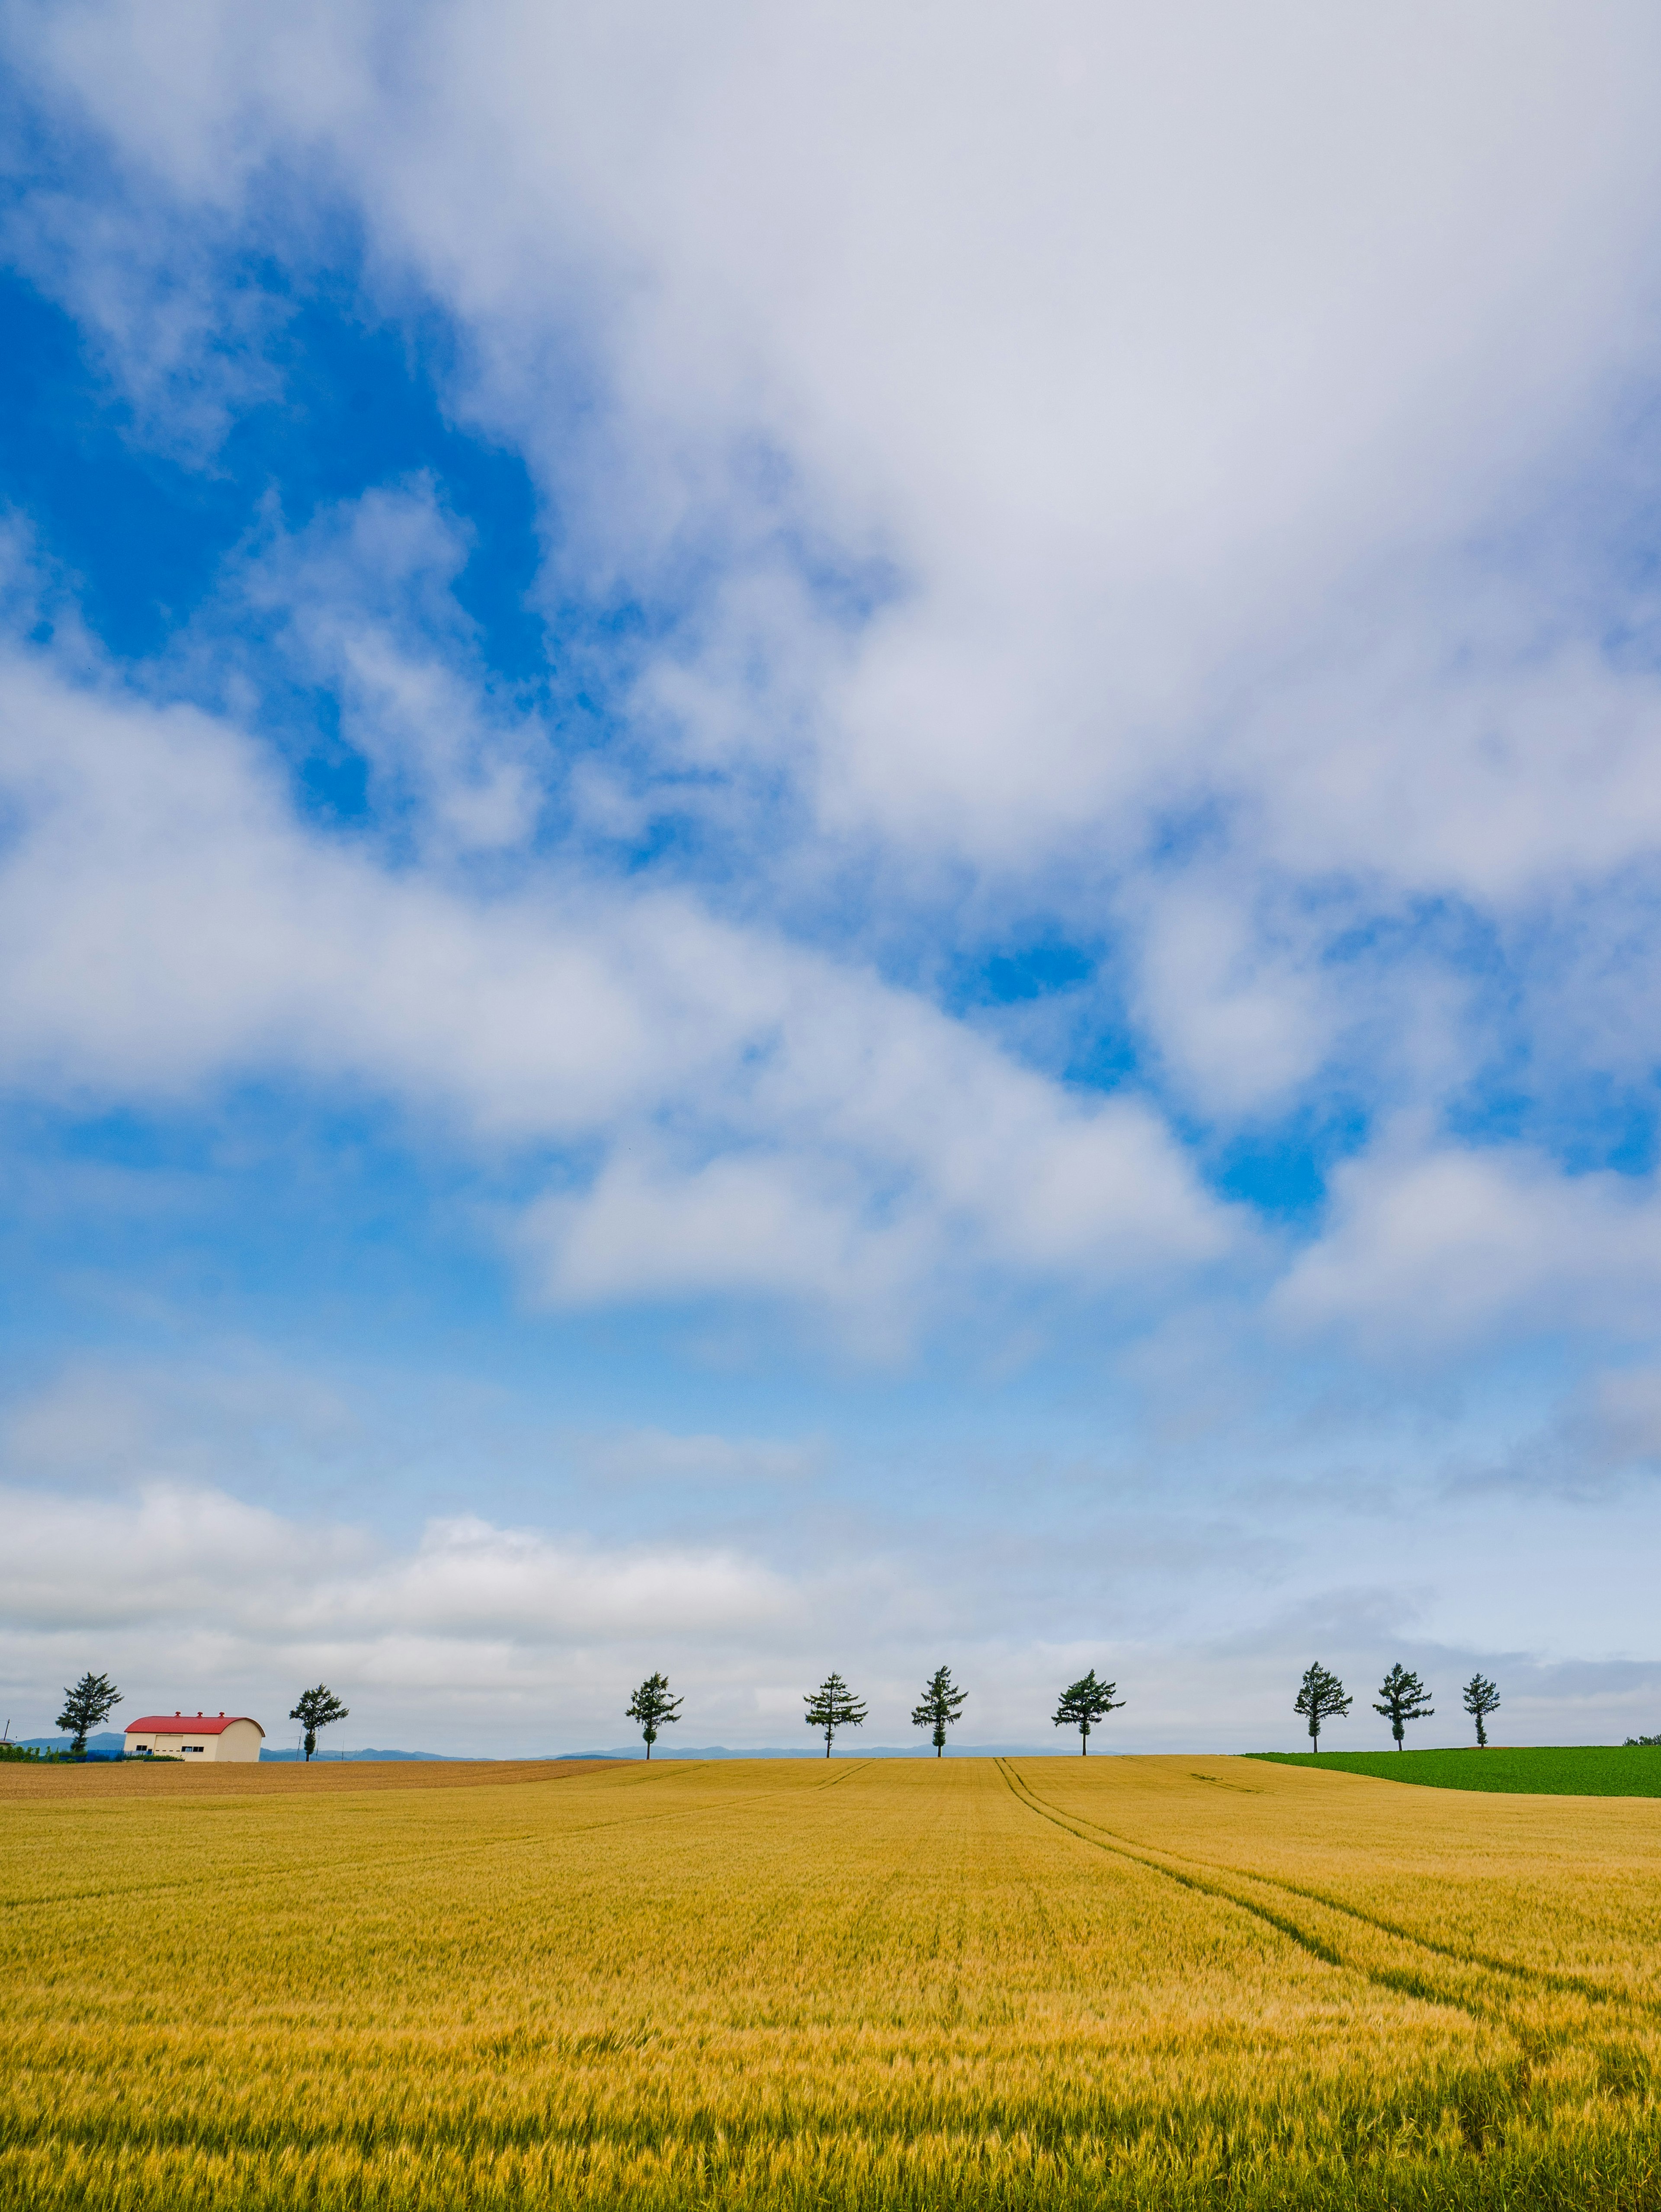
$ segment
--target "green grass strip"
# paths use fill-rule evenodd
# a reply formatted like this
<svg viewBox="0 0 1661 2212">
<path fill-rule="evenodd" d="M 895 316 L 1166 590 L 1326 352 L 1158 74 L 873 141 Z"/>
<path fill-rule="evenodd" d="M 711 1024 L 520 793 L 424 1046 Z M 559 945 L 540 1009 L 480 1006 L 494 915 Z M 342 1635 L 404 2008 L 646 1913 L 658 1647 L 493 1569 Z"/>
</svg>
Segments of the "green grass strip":
<svg viewBox="0 0 1661 2212">
<path fill-rule="evenodd" d="M 1661 1747 L 1501 1747 L 1308 1753 L 1266 1753 L 1246 1755 L 1273 1763 L 1366 1775 L 1400 1783 L 1451 1790 L 1561 1796 L 1661 1797 Z"/>
</svg>

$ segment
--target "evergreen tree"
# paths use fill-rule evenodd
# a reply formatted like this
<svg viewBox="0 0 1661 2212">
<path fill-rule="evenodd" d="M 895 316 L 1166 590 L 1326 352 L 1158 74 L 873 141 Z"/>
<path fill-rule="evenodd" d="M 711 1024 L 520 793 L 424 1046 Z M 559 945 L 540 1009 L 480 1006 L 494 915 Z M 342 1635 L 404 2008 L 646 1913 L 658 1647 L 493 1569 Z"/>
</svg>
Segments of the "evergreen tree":
<svg viewBox="0 0 1661 2212">
<path fill-rule="evenodd" d="M 832 1737 L 837 1727 L 859 1727 L 867 1717 L 867 1707 L 855 1698 L 838 1673 L 832 1672 L 817 1691 L 806 1696 L 806 1723 L 811 1728 L 824 1731 L 827 1760 L 831 1755 Z"/>
<path fill-rule="evenodd" d="M 326 1685 L 320 1685 L 302 1693 L 289 1717 L 301 1721 L 304 1729 L 304 1754 L 307 1764 L 315 1753 L 318 1731 L 349 1716 L 349 1710 Z"/>
<path fill-rule="evenodd" d="M 87 1672 L 76 1685 L 64 1690 L 64 1705 L 55 1724 L 71 1732 L 73 1755 L 84 1756 L 88 1735 L 122 1700 L 121 1695 L 106 1676 Z"/>
<path fill-rule="evenodd" d="M 939 1668 L 925 1688 L 922 1701 L 911 1715 L 913 1726 L 932 1728 L 932 1739 L 939 1758 L 942 1754 L 948 1727 L 956 1723 L 967 1693 L 953 1686 L 948 1667 Z"/>
<path fill-rule="evenodd" d="M 1116 1701 L 1112 1694 L 1117 1684 L 1098 1681 L 1093 1669 L 1062 1692 L 1052 1722 L 1057 1727 L 1078 1727 L 1081 1736 L 1081 1756 L 1086 1756 L 1088 1738 L 1092 1725 L 1122 1706 L 1124 1701 Z"/>
<path fill-rule="evenodd" d="M 1475 1721 L 1479 1747 L 1487 1747 L 1486 1719 L 1500 1708 L 1500 1701 L 1496 1685 L 1479 1672 L 1475 1674 L 1462 1692 L 1462 1701 L 1465 1710 Z"/>
<path fill-rule="evenodd" d="M 625 1716 L 642 1726 L 648 1762 L 660 1727 L 678 1722 L 682 1698 L 671 1696 L 666 1675 L 655 1672 L 635 1691 Z"/>
<path fill-rule="evenodd" d="M 1294 1704 L 1294 1711 L 1306 1717 L 1313 1750 L 1318 1751 L 1319 1730 L 1323 1719 L 1348 1715 L 1354 1699 L 1345 1694 L 1342 1681 L 1317 1661 L 1307 1669 Z"/>
<path fill-rule="evenodd" d="M 1372 1709 L 1390 1719 L 1397 1749 L 1402 1750 L 1405 1723 L 1433 1716 L 1433 1709 L 1427 1701 L 1431 1694 L 1416 1674 L 1396 1662 L 1379 1687 L 1380 1701 Z"/>
</svg>

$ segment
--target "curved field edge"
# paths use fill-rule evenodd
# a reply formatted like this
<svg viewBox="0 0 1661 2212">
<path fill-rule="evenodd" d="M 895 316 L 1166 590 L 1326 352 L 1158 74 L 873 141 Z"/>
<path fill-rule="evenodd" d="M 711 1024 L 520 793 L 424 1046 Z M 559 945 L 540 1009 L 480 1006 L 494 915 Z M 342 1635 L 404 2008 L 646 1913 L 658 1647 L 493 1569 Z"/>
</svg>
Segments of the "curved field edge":
<svg viewBox="0 0 1661 2212">
<path fill-rule="evenodd" d="M 1266 1764 L 1366 1776 L 1395 1782 L 1446 1790 L 1530 1795 L 1635 1797 L 1661 1797 L 1661 1747 L 1499 1747 L 1306 1753 L 1261 1753 L 1244 1755 Z"/>
</svg>

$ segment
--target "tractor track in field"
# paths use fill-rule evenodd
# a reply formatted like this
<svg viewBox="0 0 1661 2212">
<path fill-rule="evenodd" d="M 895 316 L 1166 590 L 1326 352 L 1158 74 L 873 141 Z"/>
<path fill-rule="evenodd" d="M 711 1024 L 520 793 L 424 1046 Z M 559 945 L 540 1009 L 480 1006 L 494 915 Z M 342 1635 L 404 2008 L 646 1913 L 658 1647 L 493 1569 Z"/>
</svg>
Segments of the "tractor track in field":
<svg viewBox="0 0 1661 2212">
<path fill-rule="evenodd" d="M 1016 1778 L 1035 1807 L 1067 1825 L 1074 1820 L 1110 1839 L 1110 1846 L 1132 1857 L 1148 1851 L 1178 1862 L 1219 1882 L 1247 1881 L 1329 1911 L 1396 1941 L 1457 1966 L 1499 1976 L 1523 1985 L 1578 1997 L 1588 2002 L 1624 2006 L 1647 2014 L 1661 2015 L 1661 2002 L 1620 1986 L 1524 1964 L 1480 1951 L 1459 1949 L 1312 1887 L 1266 1874 L 1241 1875 L 1238 1870 L 1162 1846 L 1148 1845 L 1124 1836 L 1087 1814 L 1065 1812 L 1039 1796 L 1023 1776 Z"/>
<path fill-rule="evenodd" d="M 819 1783 L 816 1788 L 821 1791 L 833 1788 L 862 1772 L 875 1762 L 869 1758 L 858 1760 L 848 1765 L 832 1778 Z"/>
<path fill-rule="evenodd" d="M 1037 1796 L 1006 1759 L 996 1762 L 1011 1794 L 1031 1813 L 1086 1844 L 1162 1877 L 1183 1888 L 1226 1904 L 1274 1929 L 1323 1964 L 1360 1978 L 1390 1993 L 1461 2013 L 1483 2025 L 1514 2028 L 1507 2010 L 1439 1985 L 1421 1973 L 1369 1966 L 1351 1959 L 1285 1912 L 1236 1891 L 1217 1869 L 1198 1870 L 1205 1863 L 1189 1861 L 1196 1871 L 1184 1871 L 1151 1854 L 1155 1847 L 1139 1845 L 1085 1818 L 1082 1823 Z"/>
</svg>

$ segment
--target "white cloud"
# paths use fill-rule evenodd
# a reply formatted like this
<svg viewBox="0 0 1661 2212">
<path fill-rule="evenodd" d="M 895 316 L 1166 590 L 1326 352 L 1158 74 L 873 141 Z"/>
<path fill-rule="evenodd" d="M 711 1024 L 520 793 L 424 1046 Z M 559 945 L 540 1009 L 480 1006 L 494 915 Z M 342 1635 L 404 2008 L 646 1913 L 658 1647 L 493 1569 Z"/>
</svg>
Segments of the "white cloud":
<svg viewBox="0 0 1661 2212">
<path fill-rule="evenodd" d="M 1345 933 L 1409 924 L 1415 900 L 1465 899 L 1504 926 L 1571 885 L 1628 902 L 1614 877 L 1653 857 L 1660 829 L 1649 761 L 1661 690 L 1608 644 L 1649 619 L 1599 547 L 1548 553 L 1577 469 L 1622 481 L 1621 410 L 1653 366 L 1660 164 L 1646 97 L 1658 33 L 1650 10 L 1618 4 L 1570 31 L 1546 4 L 1327 18 L 1295 5 L 1167 15 L 1055 3 L 1031 21 L 987 8 L 806 9 L 783 23 L 740 3 L 623 19 L 605 7 L 436 9 L 297 8 L 272 21 L 203 0 L 167 8 L 89 3 L 13 11 L 13 60 L 47 105 L 102 135 L 146 221 L 153 292 L 205 331 L 221 291 L 204 237 L 305 259 L 338 198 L 362 215 L 383 297 L 423 290 L 455 314 L 466 370 L 453 401 L 526 452 L 560 524 L 551 594 L 645 600 L 663 626 L 632 674 L 630 742 L 573 785 L 586 823 L 626 835 L 666 799 L 661 773 L 702 763 L 814 809 L 816 837 L 777 867 L 806 876 L 868 839 L 906 883 L 957 857 L 1027 899 L 1083 869 L 1087 924 L 1125 928 L 1134 1004 L 1175 1080 L 1202 1113 L 1273 1110 L 1354 1052 L 1355 1006 L 1321 964 Z M 452 668 L 358 605 L 368 538 L 412 509 L 370 501 L 337 538 L 342 607 L 321 548 L 294 617 L 381 767 L 425 776 L 453 839 L 484 846 L 514 837 L 536 806 L 523 744 L 481 714 Z M 144 335 L 130 224 L 119 252 L 52 200 L 31 266 L 96 322 L 140 383 L 194 341 Z M 1137 873 L 1170 823 L 1199 812 L 1230 864 Z M 861 618 L 812 577 L 875 560 L 892 590 Z M 1480 1050 L 1470 1036 L 1425 1074 L 1457 1082 Z M 736 858 L 759 878 L 773 860 L 771 823 Z"/>
<path fill-rule="evenodd" d="M 687 1172 L 615 1154 L 591 1190 L 580 1199 L 547 1198 L 532 1211 L 524 1224 L 529 1241 L 551 1251 L 547 1287 L 557 1298 L 575 1302 L 642 1295 L 686 1296 L 705 1289 L 745 1292 L 782 1291 L 850 1302 L 866 1296 L 888 1309 L 900 1284 L 918 1273 L 917 1232 L 881 1225 L 867 1231 L 861 1223 L 860 1192 L 845 1172 L 832 1182 L 809 1162 L 727 1157 Z"/>
<path fill-rule="evenodd" d="M 412 1547 L 397 1547 L 327 1520 L 306 1523 L 246 1504 L 217 1489 L 155 1483 L 124 1498 L 85 1500 L 18 1490 L 6 1494 L 9 1543 L 3 1576 L 9 1642 L 52 1655 L 96 1636 L 119 1647 L 124 1672 L 189 1674 L 171 1702 L 202 1697 L 204 1673 L 246 1683 L 251 1674 L 340 1676 L 408 1696 L 431 1685 L 496 1686 L 519 1712 L 538 1677 L 581 1675 L 596 1649 L 623 1650 L 657 1639 L 682 1650 L 690 1636 L 746 1647 L 801 1610 L 802 1595 L 753 1559 L 709 1547 L 606 1548 L 494 1526 L 472 1515 L 430 1521 Z M 160 1681 L 137 1694 L 167 1700 Z"/>
<path fill-rule="evenodd" d="M 1402 1141 L 1339 1169 L 1332 1179 L 1331 1220 L 1323 1238 L 1298 1258 L 1274 1296 L 1275 1312 L 1296 1328 L 1351 1332 L 1372 1349 L 1456 1356 L 1494 1339 L 1581 1333 L 1652 1340 L 1661 1321 L 1661 1203 L 1652 1183 L 1603 1172 L 1567 1178 L 1547 1160 L 1521 1146 L 1418 1148 Z"/>
<path fill-rule="evenodd" d="M 94 208 L 82 193 L 60 185 L 13 198 L 0 228 L 9 260 L 62 301 L 87 331 L 109 380 L 131 404 L 139 434 L 198 465 L 209 465 L 240 411 L 281 398 L 282 380 L 268 352 L 288 318 L 289 305 L 256 286 L 226 287 L 214 246 L 189 219 L 170 221 L 154 204 L 113 195 Z M 157 283 L 158 232 L 167 231 L 167 277 Z"/>
<path fill-rule="evenodd" d="M 431 869 L 415 876 L 380 864 L 370 850 L 307 829 L 252 744 L 194 709 L 156 710 L 106 689 L 71 687 L 40 657 L 13 653 L 0 673 L 10 710 L 3 772 L 15 829 L 0 863 L 0 926 L 14 951 L 0 980 L 9 1082 L 52 1097 L 192 1097 L 248 1073 L 362 1085 L 486 1147 L 586 1144 L 601 1154 L 593 1180 L 530 1212 L 525 1233 L 548 1246 L 551 1288 L 567 1298 L 767 1288 L 840 1302 L 900 1301 L 926 1291 L 928 1264 L 950 1250 L 1025 1269 L 1115 1279 L 1150 1263 L 1179 1268 L 1222 1256 L 1234 1236 L 1147 1107 L 1123 1099 L 1086 1109 L 920 1000 L 772 934 L 720 923 L 687 895 L 627 890 L 574 869 L 552 888 L 481 897 Z"/>
<path fill-rule="evenodd" d="M 258 1510 L 212 1486 L 157 1484 L 97 1500 L 8 1486 L 0 1496 L 9 1540 L 0 1565 L 0 1683 L 19 1734 L 46 1732 L 61 1686 L 89 1664 L 113 1674 L 126 1697 L 116 1723 L 153 1708 L 251 1711 L 279 1744 L 291 1735 L 283 1719 L 301 1685 L 326 1679 L 352 1708 L 332 1742 L 514 1755 L 629 1741 L 623 1709 L 633 1682 L 660 1666 L 687 1699 L 680 1743 L 801 1744 L 801 1692 L 834 1663 L 873 1705 L 864 1743 L 915 1743 L 908 1717 L 920 1682 L 944 1656 L 971 1694 L 962 1738 L 1066 1747 L 1049 1724 L 1056 1689 L 1090 1664 L 1117 1680 L 1128 1705 L 1111 1724 L 1116 1748 L 1293 1747 L 1291 1693 L 1316 1651 L 1361 1688 L 1397 1656 L 1425 1668 L 1447 1711 L 1431 1741 L 1460 1740 L 1450 1686 L 1479 1663 L 1500 1679 L 1512 1741 L 1595 1741 L 1633 1729 L 1661 1691 L 1657 1668 L 1621 1647 L 1648 1620 L 1651 1502 L 1631 1515 L 1644 1540 L 1613 1562 L 1586 1516 L 1518 1499 L 1497 1519 L 1491 1500 L 1366 1512 L 1303 1528 L 1305 1549 L 1265 1581 L 1261 1545 L 1242 1561 L 1216 1526 L 1189 1548 L 1180 1575 L 1138 1633 L 1114 1622 L 1109 1580 L 1076 1573 L 1036 1609 L 1011 1607 L 1008 1548 L 907 1560 L 818 1543 L 776 1565 L 746 1546 L 672 1541 L 604 1545 L 462 1514 L 433 1519 L 409 1537 Z M 1542 1542 L 1563 1565 L 1559 1586 L 1537 1602 L 1519 1571 Z M 1603 1626 L 1589 1637 L 1573 1594 L 1587 1575 L 1598 1579 Z M 1384 1740 L 1363 1711 L 1345 1739 L 1359 1747 Z M 1133 1517 L 1119 1538 L 1137 1546 L 1158 1528 Z M 1564 1664 L 1564 1641 L 1599 1656 Z"/>
<path fill-rule="evenodd" d="M 50 1635 L 76 1628 L 91 1614 L 110 1632 L 186 1623 L 189 1633 L 230 1640 L 294 1626 L 313 1601 L 307 1593 L 346 1574 L 368 1549 L 361 1534 L 337 1527 L 309 1527 L 212 1488 L 155 1481 L 134 1498 L 86 1499 L 19 1489 L 9 1494 L 6 1610 L 17 1628 Z"/>
<path fill-rule="evenodd" d="M 513 706 L 497 701 L 478 657 L 473 628 L 456 602 L 452 588 L 470 553 L 469 532 L 441 509 L 430 479 L 423 478 L 327 509 L 297 536 L 273 532 L 225 580 L 225 618 L 233 623 L 250 608 L 275 623 L 301 682 L 326 688 L 338 703 L 342 736 L 371 766 L 376 808 L 400 820 L 408 836 L 445 853 L 488 851 L 520 844 L 534 831 L 547 778 L 548 733 Z"/>
<path fill-rule="evenodd" d="M 821 737 L 826 803 L 995 852 L 1174 778 L 1184 710 L 1211 703 L 1232 659 L 1386 548 L 1446 542 L 1484 514 L 1498 488 L 1634 366 L 1651 338 L 1656 156 L 1642 86 L 1656 29 L 1646 10 L 1618 6 L 1573 34 L 1543 5 L 1318 23 L 1301 7 L 1165 17 L 1056 4 L 1039 29 L 990 9 L 807 9 L 781 26 L 739 3 L 625 22 L 598 5 L 548 13 L 504 0 L 459 19 L 439 9 L 401 12 L 397 69 L 385 68 L 376 9 L 297 9 L 271 25 L 222 6 L 21 9 L 10 35 L 20 67 L 95 119 L 152 191 L 258 226 L 252 195 L 274 159 L 355 196 L 388 264 L 413 271 L 459 314 L 478 351 L 477 404 L 511 423 L 569 499 L 574 559 L 648 565 L 689 526 L 741 556 L 770 514 L 743 471 L 760 440 L 789 463 L 803 516 L 898 561 L 910 588 L 869 632 Z M 603 400 L 574 443 L 551 376 L 549 348 L 573 345 Z"/>
<path fill-rule="evenodd" d="M 551 1545 L 538 1535 L 496 1529 L 475 1518 L 433 1523 L 393 1589 L 374 1593 L 385 1620 L 414 1620 L 430 1633 L 458 1630 L 569 1641 L 602 1634 L 612 1639 L 658 1633 L 678 1638 L 699 1631 L 741 1635 L 779 1623 L 793 1600 L 782 1579 L 752 1562 L 725 1553 L 639 1553 L 611 1559 Z"/>
<path fill-rule="evenodd" d="M 1336 1004 L 1332 980 L 1320 974 L 1318 936 L 1306 921 L 1293 933 L 1275 930 L 1231 884 L 1208 885 L 1198 869 L 1139 894 L 1137 1010 L 1176 1084 L 1224 1116 L 1250 1113 L 1295 1095 L 1324 1066 L 1346 1023 Z"/>
</svg>

